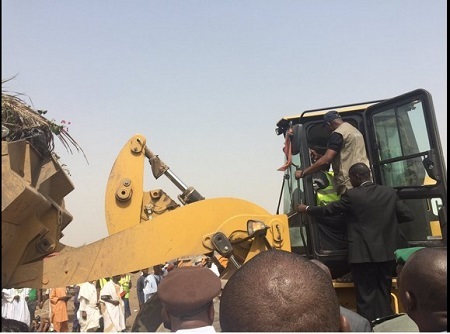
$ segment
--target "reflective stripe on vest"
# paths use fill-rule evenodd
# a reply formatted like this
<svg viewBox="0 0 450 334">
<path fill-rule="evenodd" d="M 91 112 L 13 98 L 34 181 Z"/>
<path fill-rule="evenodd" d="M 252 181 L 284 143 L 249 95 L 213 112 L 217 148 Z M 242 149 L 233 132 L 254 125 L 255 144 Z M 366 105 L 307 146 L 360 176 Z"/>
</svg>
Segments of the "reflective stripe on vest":
<svg viewBox="0 0 450 334">
<path fill-rule="evenodd" d="M 333 172 L 323 172 L 326 176 L 328 181 L 328 185 L 326 188 L 317 190 L 317 205 L 319 206 L 323 206 L 340 199 L 340 196 L 338 195 L 334 186 L 334 177 Z"/>
</svg>

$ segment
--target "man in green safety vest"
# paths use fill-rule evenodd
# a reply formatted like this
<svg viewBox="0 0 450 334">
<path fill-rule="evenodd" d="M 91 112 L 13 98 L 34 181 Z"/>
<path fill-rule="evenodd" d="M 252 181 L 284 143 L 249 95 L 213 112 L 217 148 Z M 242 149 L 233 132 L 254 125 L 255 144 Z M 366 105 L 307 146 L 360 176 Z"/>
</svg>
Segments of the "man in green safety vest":
<svg viewBox="0 0 450 334">
<path fill-rule="evenodd" d="M 334 183 L 334 175 L 333 171 L 320 171 L 319 173 L 325 176 L 326 180 L 322 184 L 313 178 L 313 183 L 315 180 L 314 187 L 316 194 L 316 200 L 318 206 L 323 206 L 340 199 L 340 195 L 337 194 Z"/>
<path fill-rule="evenodd" d="M 131 315 L 131 311 L 129 301 L 130 290 L 132 285 L 131 282 L 131 275 L 127 274 L 122 274 L 120 279 L 119 282 L 124 292 L 122 299 L 124 302 L 125 319 L 126 319 Z"/>
<path fill-rule="evenodd" d="M 100 289 L 104 287 L 103 286 L 111 279 L 111 277 L 107 277 L 105 278 L 101 278 L 98 280 L 98 284 Z"/>
<path fill-rule="evenodd" d="M 347 248 L 348 244 L 346 232 L 346 226 L 342 219 L 343 217 L 336 216 L 332 217 L 319 217 L 316 219 L 321 221 L 317 225 L 319 232 L 320 247 L 322 251 L 342 250 Z M 318 206 L 323 206 L 340 199 L 340 195 L 337 193 L 334 181 L 334 175 L 329 165 L 324 165 L 321 170 L 319 170 L 312 175 L 312 180 L 316 196 L 316 202 Z M 320 146 L 314 145 L 310 147 L 310 155 L 313 163 L 319 159 L 325 154 L 326 148 Z"/>
</svg>

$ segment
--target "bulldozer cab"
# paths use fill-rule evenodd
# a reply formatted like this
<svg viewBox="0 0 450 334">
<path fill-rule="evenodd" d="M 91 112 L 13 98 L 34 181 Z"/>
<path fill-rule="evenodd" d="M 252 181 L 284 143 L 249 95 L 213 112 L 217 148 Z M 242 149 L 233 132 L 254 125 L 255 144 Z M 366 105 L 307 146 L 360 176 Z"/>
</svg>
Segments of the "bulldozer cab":
<svg viewBox="0 0 450 334">
<path fill-rule="evenodd" d="M 277 122 L 276 133 L 285 137 L 285 161 L 282 191 L 279 203 L 284 213 L 288 215 L 292 251 L 324 262 L 330 269 L 334 278 L 338 277 L 349 271 L 347 263 L 347 250 L 345 246 L 330 247 L 326 241 L 329 237 L 320 230 L 320 224 L 315 224 L 314 217 L 296 214 L 297 204 L 317 205 L 313 181 L 308 177 L 296 180 L 294 176 L 296 169 L 304 169 L 312 164 L 309 148 L 313 145 L 326 147 L 330 132 L 323 125 L 323 115 L 330 110 L 337 110 L 343 119 L 357 128 L 363 134 L 374 183 L 395 187 L 397 194 L 414 213 L 415 218 L 413 222 L 399 225 L 406 240 L 404 247 L 420 246 L 433 247 L 441 247 L 447 245 L 447 179 L 438 129 L 431 95 L 425 90 L 419 89 L 391 99 L 304 111 L 301 115 L 286 117 Z M 328 223 L 336 227 L 346 224 L 333 221 Z"/>
</svg>

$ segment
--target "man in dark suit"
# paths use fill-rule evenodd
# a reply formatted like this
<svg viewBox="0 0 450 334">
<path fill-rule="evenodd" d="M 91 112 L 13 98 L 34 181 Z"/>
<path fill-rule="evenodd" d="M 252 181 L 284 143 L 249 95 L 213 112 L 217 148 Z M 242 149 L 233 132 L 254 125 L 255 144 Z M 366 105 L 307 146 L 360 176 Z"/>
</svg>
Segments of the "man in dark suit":
<svg viewBox="0 0 450 334">
<path fill-rule="evenodd" d="M 400 232 L 398 224 L 414 220 L 412 212 L 397 196 L 395 189 L 385 186 L 375 184 L 371 181 L 370 170 L 366 164 L 356 163 L 349 168 L 349 175 L 353 188 L 348 190 L 342 195 L 340 200 L 321 207 L 298 204 L 297 211 L 313 216 L 330 216 L 347 213 L 348 217 L 346 221 L 349 244 L 349 262 L 355 287 L 357 312 L 370 321 L 393 313 L 391 306 L 391 294 L 392 277 L 396 266 L 394 251 L 399 248 Z"/>
</svg>

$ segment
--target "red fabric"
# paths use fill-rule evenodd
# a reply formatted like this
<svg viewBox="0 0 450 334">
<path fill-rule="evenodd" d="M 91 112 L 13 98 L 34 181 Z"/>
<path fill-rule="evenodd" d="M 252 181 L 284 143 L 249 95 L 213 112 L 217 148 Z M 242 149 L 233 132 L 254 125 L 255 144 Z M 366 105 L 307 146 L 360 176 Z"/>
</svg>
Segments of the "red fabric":
<svg viewBox="0 0 450 334">
<path fill-rule="evenodd" d="M 280 171 L 285 171 L 291 164 L 292 160 L 291 143 L 291 139 L 292 131 L 293 130 L 289 129 L 286 134 L 285 144 L 283 148 L 286 158 L 286 162 L 281 167 L 276 170 Z"/>
</svg>

